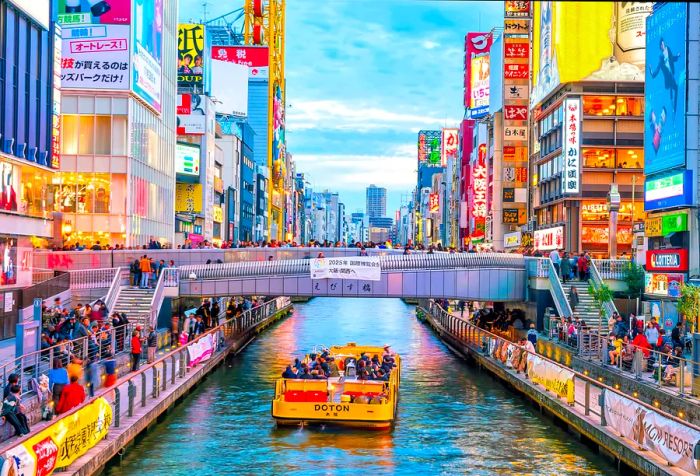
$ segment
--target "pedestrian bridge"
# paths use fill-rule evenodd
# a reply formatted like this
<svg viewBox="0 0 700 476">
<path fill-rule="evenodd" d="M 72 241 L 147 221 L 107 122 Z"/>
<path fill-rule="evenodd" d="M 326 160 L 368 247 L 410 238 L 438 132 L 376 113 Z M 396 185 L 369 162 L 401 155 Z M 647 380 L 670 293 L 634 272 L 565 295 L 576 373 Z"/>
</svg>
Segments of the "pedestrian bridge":
<svg viewBox="0 0 700 476">
<path fill-rule="evenodd" d="M 526 300 L 528 277 L 525 258 L 520 255 L 495 253 L 465 254 L 450 254 L 446 253 L 399 255 L 387 253 L 379 257 L 381 266 L 381 280 L 375 281 L 344 279 L 311 279 L 310 259 L 294 259 L 182 266 L 178 268 L 179 296 L 184 297 L 232 296 L 245 295 L 330 297 L 423 298 L 443 298 L 485 301 L 516 302 Z"/>
</svg>

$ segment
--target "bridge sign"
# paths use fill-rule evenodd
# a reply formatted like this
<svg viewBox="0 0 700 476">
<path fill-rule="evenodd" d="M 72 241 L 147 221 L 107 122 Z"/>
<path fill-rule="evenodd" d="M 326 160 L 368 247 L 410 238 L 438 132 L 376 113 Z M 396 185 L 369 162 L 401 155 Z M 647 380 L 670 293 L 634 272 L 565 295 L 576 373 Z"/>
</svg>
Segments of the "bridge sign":
<svg viewBox="0 0 700 476">
<path fill-rule="evenodd" d="M 366 257 L 347 257 L 317 258 L 311 260 L 310 270 L 312 279 L 336 278 L 337 279 L 350 279 L 372 281 L 379 281 L 381 278 L 381 268 L 379 256 L 368 256 Z"/>
</svg>

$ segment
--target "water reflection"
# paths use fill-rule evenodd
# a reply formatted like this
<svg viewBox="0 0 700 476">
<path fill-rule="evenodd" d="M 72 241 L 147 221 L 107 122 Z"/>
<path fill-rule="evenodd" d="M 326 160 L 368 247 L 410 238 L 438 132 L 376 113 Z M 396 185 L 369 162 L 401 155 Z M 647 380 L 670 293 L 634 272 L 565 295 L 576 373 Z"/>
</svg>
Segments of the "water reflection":
<svg viewBox="0 0 700 476">
<path fill-rule="evenodd" d="M 342 299 L 325 298 L 297 306 L 293 317 L 270 329 L 228 365 L 219 369 L 162 423 L 125 455 L 123 465 L 107 470 L 110 475 L 138 475 L 303 474 L 356 475 L 364 473 L 387 474 L 614 474 L 614 469 L 549 421 L 540 417 L 530 405 L 496 381 L 453 356 L 439 340 L 413 316 L 411 307 L 398 300 Z M 381 345 L 388 343 L 403 356 L 402 383 L 398 419 L 393 432 L 379 432 L 325 428 L 276 428 L 270 414 L 270 401 L 274 393 L 273 383 L 288 363 L 316 346 L 354 342 L 361 344 Z"/>
</svg>

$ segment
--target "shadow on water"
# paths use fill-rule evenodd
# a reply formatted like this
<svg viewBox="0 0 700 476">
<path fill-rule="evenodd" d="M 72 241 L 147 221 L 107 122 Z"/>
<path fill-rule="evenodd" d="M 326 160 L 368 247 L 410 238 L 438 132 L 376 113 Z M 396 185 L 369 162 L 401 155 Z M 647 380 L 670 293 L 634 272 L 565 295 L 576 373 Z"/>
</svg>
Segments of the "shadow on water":
<svg viewBox="0 0 700 476">
<path fill-rule="evenodd" d="M 540 414 L 530 404 L 489 376 L 455 356 L 422 324 L 415 319 L 412 307 L 396 299 L 344 299 L 322 298 L 297 306 L 293 316 L 269 329 L 243 352 L 212 373 L 209 378 L 151 432 L 126 452 L 121 465 L 108 468 L 109 476 L 132 475 L 315 474 L 341 475 L 378 474 L 540 474 L 545 475 L 616 474 L 611 465 Z M 381 432 L 317 427 L 277 428 L 270 416 L 270 400 L 274 393 L 274 381 L 294 357 L 301 357 L 315 345 L 347 343 L 390 345 L 403 359 L 402 382 L 398 419 L 393 430 Z"/>
</svg>

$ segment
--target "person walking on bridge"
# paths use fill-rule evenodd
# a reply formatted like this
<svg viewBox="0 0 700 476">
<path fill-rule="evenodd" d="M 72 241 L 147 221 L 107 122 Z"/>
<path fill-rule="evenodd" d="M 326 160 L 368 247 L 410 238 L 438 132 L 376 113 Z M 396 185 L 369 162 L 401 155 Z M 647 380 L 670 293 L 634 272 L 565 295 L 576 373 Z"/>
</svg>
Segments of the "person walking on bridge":
<svg viewBox="0 0 700 476">
<path fill-rule="evenodd" d="M 562 275 L 561 274 L 560 271 L 560 267 L 561 259 L 559 253 L 557 249 L 553 249 L 550 253 L 549 257 L 553 265 L 558 276 Z"/>
</svg>

